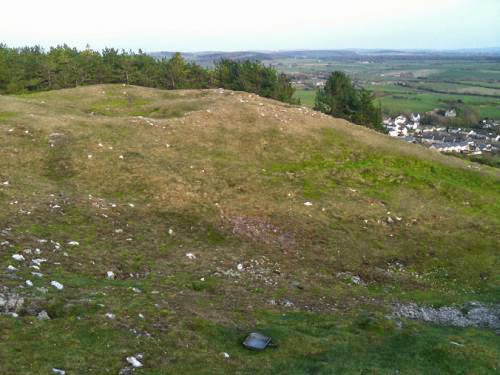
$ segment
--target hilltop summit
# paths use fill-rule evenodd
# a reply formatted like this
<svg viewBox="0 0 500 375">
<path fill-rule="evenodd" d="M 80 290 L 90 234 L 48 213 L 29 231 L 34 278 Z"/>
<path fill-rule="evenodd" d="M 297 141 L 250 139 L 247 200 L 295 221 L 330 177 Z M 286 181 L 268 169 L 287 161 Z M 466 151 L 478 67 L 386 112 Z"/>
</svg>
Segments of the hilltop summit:
<svg viewBox="0 0 500 375">
<path fill-rule="evenodd" d="M 265 99 L 253 94 L 219 89 L 168 91 L 121 85 L 99 85 L 19 96 L 0 96 L 0 318 L 2 371 L 40 374 L 55 368 L 72 373 L 162 373 L 332 373 L 368 370 L 382 373 L 419 368 L 422 372 L 445 372 L 460 365 L 460 371 L 493 371 L 498 355 L 494 303 L 498 301 L 499 174 L 495 169 L 462 161 L 302 107 Z M 256 330 L 270 335 L 278 347 L 257 355 L 240 346 L 247 333 Z M 435 323 L 451 325 L 428 325 L 421 316 L 437 316 Z M 469 328 L 452 327 L 467 318 Z M 445 306 L 444 311 L 425 310 Z"/>
</svg>

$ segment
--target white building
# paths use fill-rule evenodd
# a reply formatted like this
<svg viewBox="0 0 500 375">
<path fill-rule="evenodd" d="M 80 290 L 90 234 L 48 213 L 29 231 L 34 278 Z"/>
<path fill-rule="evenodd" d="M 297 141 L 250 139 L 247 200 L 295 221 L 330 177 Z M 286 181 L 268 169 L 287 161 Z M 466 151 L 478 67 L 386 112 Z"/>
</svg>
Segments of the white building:
<svg viewBox="0 0 500 375">
<path fill-rule="evenodd" d="M 407 118 L 405 116 L 401 115 L 395 118 L 394 123 L 398 126 L 404 126 L 407 122 Z"/>
<path fill-rule="evenodd" d="M 450 118 L 454 118 L 458 115 L 457 114 L 455 109 L 450 109 L 445 112 L 445 117 Z"/>
</svg>

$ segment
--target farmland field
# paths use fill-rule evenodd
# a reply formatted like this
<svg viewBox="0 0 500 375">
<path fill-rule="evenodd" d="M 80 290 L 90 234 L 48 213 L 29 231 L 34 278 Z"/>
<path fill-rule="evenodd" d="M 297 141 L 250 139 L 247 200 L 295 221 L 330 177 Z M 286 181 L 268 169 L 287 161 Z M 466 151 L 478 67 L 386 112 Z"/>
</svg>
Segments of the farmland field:
<svg viewBox="0 0 500 375">
<path fill-rule="evenodd" d="M 314 106 L 315 98 L 316 91 L 312 90 L 297 90 L 295 94 L 296 98 L 300 99 L 301 103 L 301 104 L 313 107 Z"/>
<path fill-rule="evenodd" d="M 372 91 L 381 105 L 384 113 L 388 115 L 395 115 L 402 112 L 425 112 L 437 109 L 444 109 L 456 106 L 467 106 L 478 112 L 481 118 L 500 119 L 500 59 L 492 57 L 438 57 L 431 55 L 427 58 L 419 55 L 402 58 L 391 56 L 361 56 L 357 59 L 345 60 L 284 59 L 268 62 L 279 70 L 291 76 L 297 87 L 296 97 L 305 105 L 313 107 L 316 85 L 324 82 L 332 71 L 340 70 L 349 74 L 357 85 Z"/>
</svg>

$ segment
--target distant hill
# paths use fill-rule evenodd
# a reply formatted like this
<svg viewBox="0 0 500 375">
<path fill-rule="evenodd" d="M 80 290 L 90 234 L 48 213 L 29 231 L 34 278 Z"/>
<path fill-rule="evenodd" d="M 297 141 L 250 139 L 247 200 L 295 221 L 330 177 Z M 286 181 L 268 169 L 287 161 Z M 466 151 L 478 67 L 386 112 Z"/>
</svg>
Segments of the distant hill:
<svg viewBox="0 0 500 375">
<path fill-rule="evenodd" d="M 403 49 L 399 50 L 389 49 L 356 49 L 334 50 L 300 50 L 278 51 L 251 51 L 229 52 L 187 52 L 181 54 L 187 59 L 193 61 L 205 66 L 213 64 L 213 62 L 222 59 L 248 60 L 269 61 L 283 59 L 309 59 L 332 60 L 362 60 L 375 57 L 396 58 L 402 57 L 418 59 L 419 58 L 454 58 L 458 59 L 462 58 L 481 57 L 500 58 L 500 47 L 494 48 L 463 49 L 457 50 L 407 50 Z M 169 58 L 173 56 L 175 52 L 151 52 L 150 55 L 156 58 Z"/>
<path fill-rule="evenodd" d="M 18 96 L 0 96 L 0 374 L 48 374 L 59 368 L 69 374 L 214 374 L 495 373 L 500 355 L 497 315 L 499 254 L 500 203 L 498 170 L 452 158 L 319 113 L 250 94 L 219 89 L 168 91 L 116 84 L 90 86 Z M 240 343 L 254 330 L 272 337 L 274 346 L 260 353 L 246 350 Z"/>
</svg>

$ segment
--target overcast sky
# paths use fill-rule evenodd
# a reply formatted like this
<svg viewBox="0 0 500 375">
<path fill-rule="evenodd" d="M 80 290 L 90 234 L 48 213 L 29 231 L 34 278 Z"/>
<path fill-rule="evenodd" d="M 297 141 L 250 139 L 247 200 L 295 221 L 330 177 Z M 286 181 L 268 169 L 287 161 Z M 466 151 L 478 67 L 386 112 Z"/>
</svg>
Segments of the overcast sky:
<svg viewBox="0 0 500 375">
<path fill-rule="evenodd" d="M 175 1 L 161 0 L 3 0 L 0 9 L 0 41 L 10 46 L 36 45 L 49 46 L 65 43 L 80 48 L 88 44 L 96 50 L 106 46 L 136 50 L 140 48 L 146 51 L 262 50 L 364 48 L 423 48 L 446 49 L 500 46 L 500 0 L 299 0 L 248 0 L 244 1 L 232 0 Z"/>
</svg>

